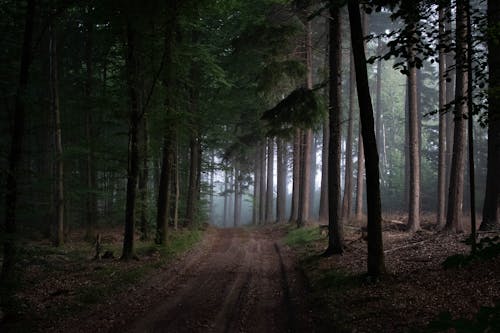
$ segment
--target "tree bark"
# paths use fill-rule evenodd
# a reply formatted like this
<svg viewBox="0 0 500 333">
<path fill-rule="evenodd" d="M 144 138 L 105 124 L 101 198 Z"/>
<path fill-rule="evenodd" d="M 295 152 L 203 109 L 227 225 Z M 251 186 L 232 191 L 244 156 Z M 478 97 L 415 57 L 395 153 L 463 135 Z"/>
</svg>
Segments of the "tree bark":
<svg viewBox="0 0 500 333">
<path fill-rule="evenodd" d="M 411 43 L 408 47 L 410 57 L 408 61 L 408 68 L 409 72 L 408 77 L 408 102 L 409 110 L 408 114 L 409 142 L 409 169 L 410 173 L 409 186 L 409 201 L 408 222 L 407 227 L 409 231 L 414 232 L 420 229 L 420 154 L 419 125 L 417 85 L 417 68 L 415 62 L 415 45 Z M 416 22 L 408 22 L 407 24 L 411 25 L 410 30 L 415 36 L 416 32 Z M 418 10 L 415 6 L 411 6 L 412 10 Z"/>
<path fill-rule="evenodd" d="M 57 48 L 57 40 L 55 28 L 52 24 L 49 27 L 49 50 L 50 84 L 50 93 L 51 109 L 53 118 L 54 128 L 55 168 L 55 208 L 56 230 L 54 242 L 54 246 L 61 246 L 64 242 L 64 172 L 63 153 L 62 140 L 61 121 L 59 100 Z"/>
<path fill-rule="evenodd" d="M 286 221 L 286 181 L 287 177 L 286 158 L 286 145 L 283 139 L 277 137 L 277 187 L 276 210 L 276 223 L 282 223 Z"/>
<path fill-rule="evenodd" d="M 127 82 L 129 109 L 129 132 L 128 159 L 126 199 L 125 224 L 124 238 L 122 256 L 122 260 L 130 260 L 135 256 L 134 251 L 134 242 L 135 220 L 137 185 L 139 170 L 138 132 L 140 124 L 140 113 L 138 99 L 137 81 L 138 61 L 136 46 L 137 40 L 137 32 L 128 17 L 126 30 L 127 30 L 126 64 Z"/>
<path fill-rule="evenodd" d="M 467 113 L 467 105 L 466 101 L 467 95 L 467 86 L 468 76 L 466 68 L 467 64 L 467 28 L 466 5 L 465 0 L 457 0 L 456 21 L 456 77 L 455 102 L 454 138 L 453 151 L 450 174 L 450 183 L 448 199 L 448 208 L 445 229 L 450 231 L 459 232 L 463 232 L 462 217 L 462 213 L 464 182 L 465 161 L 466 125 L 464 117 Z"/>
<path fill-rule="evenodd" d="M 85 115 L 85 132 L 87 145 L 86 168 L 86 184 L 87 188 L 86 199 L 86 234 L 85 238 L 90 241 L 95 239 L 95 229 L 97 221 L 97 199 L 95 191 L 97 190 L 96 177 L 94 139 L 95 134 L 93 120 L 93 109 L 92 96 L 93 78 L 92 46 L 93 25 L 90 16 L 90 7 L 87 7 L 85 26 L 86 33 L 85 50 L 86 77 L 85 86 L 85 100 L 86 104 Z"/>
<path fill-rule="evenodd" d="M 323 124 L 322 152 L 322 167 L 321 176 L 322 174 L 321 183 L 320 201 L 319 212 L 319 221 L 323 223 L 328 222 L 328 155 L 329 133 L 329 119 L 326 115 Z"/>
<path fill-rule="evenodd" d="M 446 82 L 446 54 L 444 45 L 446 41 L 445 36 L 445 8 L 439 8 L 439 30 L 440 42 L 442 45 L 439 49 L 439 116 L 439 141 L 438 164 L 438 189 L 437 214 L 437 225 L 442 228 L 445 223 L 445 212 L 446 182 L 445 180 L 446 176 L 446 157 L 447 145 L 446 141 L 447 123 L 445 117 L 441 110 L 444 110 L 446 103 L 446 91 L 447 87 Z"/>
<path fill-rule="evenodd" d="M 341 130 L 342 98 L 342 73 L 341 69 L 342 63 L 342 34 L 340 9 L 334 0 L 330 0 L 330 17 L 329 27 L 330 43 L 329 48 L 330 52 L 329 57 L 329 131 L 328 176 L 329 202 L 328 247 L 324 255 L 339 254 L 343 254 L 343 229 L 340 202 L 341 191 L 340 190 Z"/>
<path fill-rule="evenodd" d="M 381 211 L 379 161 L 375 136 L 374 127 L 373 110 L 370 96 L 363 39 L 362 27 L 359 6 L 359 2 L 355 0 L 349 0 L 348 4 L 351 32 L 351 40 L 355 64 L 359 108 L 362 125 L 362 134 L 365 151 L 365 156 L 367 187 L 367 191 L 371 194 L 367 197 L 368 219 L 368 258 L 367 263 L 368 271 L 368 275 L 376 278 L 385 272 L 381 220 L 382 220 Z"/>
<path fill-rule="evenodd" d="M 353 164 L 352 148 L 353 146 L 353 126 L 355 90 L 355 71 L 353 58 L 351 55 L 350 60 L 349 92 L 349 107 L 347 123 L 346 155 L 344 190 L 342 205 L 342 220 L 345 221 L 351 219 L 352 210 Z"/>
<path fill-rule="evenodd" d="M 138 187 L 140 198 L 140 222 L 141 238 L 145 240 L 149 238 L 148 213 L 148 196 L 149 160 L 149 138 L 147 117 L 144 114 L 142 121 L 141 131 L 142 137 L 141 143 L 142 167 L 140 171 Z"/>
<path fill-rule="evenodd" d="M 301 170 L 300 172 L 301 162 L 301 143 L 302 130 L 296 129 L 294 134 L 293 145 L 293 161 L 292 182 L 293 180 L 292 189 L 291 214 L 289 223 L 297 223 L 298 221 L 299 204 L 300 184 L 300 178 Z"/>
<path fill-rule="evenodd" d="M 263 141 L 259 146 L 259 153 L 260 155 L 259 159 L 260 167 L 260 182 L 259 205 L 259 224 L 265 223 L 266 201 L 266 159 L 267 161 L 266 154 L 266 146 Z"/>
<path fill-rule="evenodd" d="M 268 138 L 267 157 L 267 171 L 266 194 L 266 201 L 265 218 L 265 222 L 268 223 L 273 222 L 273 202 L 274 198 L 273 191 L 274 176 L 273 172 L 274 168 L 274 147 L 273 138 Z"/>
<path fill-rule="evenodd" d="M 234 226 L 237 227 L 241 224 L 241 190 L 241 171 L 240 171 L 238 163 L 235 163 L 234 172 L 235 177 L 234 184 Z"/>
<path fill-rule="evenodd" d="M 261 185 L 262 187 L 261 180 L 261 173 L 262 173 L 260 157 L 260 144 L 256 148 L 255 152 L 254 175 L 254 185 L 252 217 L 252 224 L 257 225 L 260 221 L 260 208 L 261 204 L 260 199 Z"/>
</svg>

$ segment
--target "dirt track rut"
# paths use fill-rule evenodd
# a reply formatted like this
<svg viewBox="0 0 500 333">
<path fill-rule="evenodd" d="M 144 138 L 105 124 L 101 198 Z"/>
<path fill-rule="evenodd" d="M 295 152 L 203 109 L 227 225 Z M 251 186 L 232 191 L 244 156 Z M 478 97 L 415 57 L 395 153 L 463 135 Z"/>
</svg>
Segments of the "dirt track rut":
<svg viewBox="0 0 500 333">
<path fill-rule="evenodd" d="M 293 263 L 285 249 L 277 242 L 275 232 L 265 229 L 219 229 L 210 231 L 203 250 L 196 256 L 187 260 L 184 267 L 178 270 L 178 274 L 165 285 L 168 290 L 167 295 L 138 319 L 126 325 L 126 332 L 310 332 L 311 328 L 307 318 L 307 310 L 303 301 L 303 288 L 299 274 L 294 268 Z"/>
</svg>

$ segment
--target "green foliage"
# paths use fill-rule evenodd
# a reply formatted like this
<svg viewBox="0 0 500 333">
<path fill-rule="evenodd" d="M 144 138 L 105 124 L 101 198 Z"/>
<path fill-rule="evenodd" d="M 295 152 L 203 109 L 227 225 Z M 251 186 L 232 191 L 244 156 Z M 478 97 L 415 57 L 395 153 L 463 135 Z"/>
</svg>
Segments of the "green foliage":
<svg viewBox="0 0 500 333">
<path fill-rule="evenodd" d="M 442 264 L 445 269 L 465 267 L 475 261 L 479 261 L 490 260 L 500 255 L 500 236 L 496 236 L 494 237 L 486 237 L 481 239 L 477 246 L 476 252 L 469 255 L 459 254 L 448 257 Z M 471 244 L 471 239 L 470 238 L 466 240 L 466 243 Z"/>
<path fill-rule="evenodd" d="M 447 332 L 453 330 L 453 332 L 460 333 L 499 332 L 500 330 L 500 303 L 498 303 L 492 307 L 481 307 L 476 315 L 472 319 L 462 318 L 458 318 L 454 319 L 449 312 L 440 313 L 438 317 L 428 325 L 428 331 L 433 332 Z"/>
<path fill-rule="evenodd" d="M 300 247 L 306 245 L 310 243 L 318 240 L 322 238 L 319 232 L 318 227 L 305 227 L 301 228 L 296 228 L 287 233 L 285 239 L 285 243 L 290 246 L 296 247 Z"/>
<path fill-rule="evenodd" d="M 295 90 L 291 93 L 274 107 L 264 112 L 262 120 L 266 121 L 269 129 L 268 134 L 272 136 L 276 135 L 281 136 L 287 136 L 296 128 L 312 128 L 316 125 L 322 122 L 324 116 L 323 111 L 313 90 L 301 87 Z"/>
</svg>

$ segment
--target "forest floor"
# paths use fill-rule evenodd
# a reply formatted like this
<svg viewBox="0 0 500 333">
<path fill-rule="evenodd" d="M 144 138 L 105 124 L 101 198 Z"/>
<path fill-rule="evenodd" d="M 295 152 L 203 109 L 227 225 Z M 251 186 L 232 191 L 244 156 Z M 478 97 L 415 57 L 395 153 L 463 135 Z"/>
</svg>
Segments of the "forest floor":
<svg viewBox="0 0 500 333">
<path fill-rule="evenodd" d="M 469 257 L 470 247 L 465 241 L 469 234 L 452 234 L 435 231 L 435 225 L 428 218 L 421 231 L 412 234 L 404 231 L 405 223 L 403 218 L 397 216 L 386 219 L 383 225 L 384 251 L 387 274 L 378 281 L 371 281 L 366 277 L 367 244 L 360 223 L 352 223 L 344 228 L 346 245 L 344 254 L 326 258 L 319 256 L 327 247 L 327 238 L 322 228 L 314 224 L 302 229 L 292 230 L 287 237 L 287 242 L 298 254 L 300 266 L 304 272 L 310 287 L 310 303 L 314 305 L 312 314 L 319 331 L 334 332 L 500 332 L 500 250 L 498 234 L 481 234 L 482 241 L 477 256 Z"/>
<path fill-rule="evenodd" d="M 500 257 L 468 261 L 466 257 L 460 257 L 446 269 L 441 265 L 449 256 L 469 253 L 469 246 L 464 243 L 465 234 L 450 234 L 434 232 L 432 223 L 425 223 L 422 231 L 412 234 L 403 231 L 404 220 L 384 222 L 384 248 L 388 273 L 379 281 L 369 281 L 364 274 L 366 270 L 366 244 L 360 224 L 352 223 L 345 228 L 346 248 L 344 255 L 325 258 L 320 256 L 327 244 L 324 228 L 314 223 L 298 230 L 292 225 L 275 225 L 256 228 L 223 229 L 209 228 L 202 234 L 197 231 L 178 231 L 171 241 L 172 247 L 166 253 L 159 247 L 138 243 L 139 260 L 125 263 L 115 258 L 92 261 L 92 247 L 88 245 L 83 253 L 78 242 L 61 250 L 51 250 L 45 245 L 25 247 L 25 271 L 21 283 L 15 294 L 17 318 L 9 318 L 8 325 L 0 325 L 0 331 L 29 332 L 267 332 L 424 332 L 453 327 L 469 327 L 468 332 L 482 332 L 489 326 L 491 332 L 500 331 L 500 306 L 493 307 L 500 301 Z M 108 242 L 105 248 L 119 252 L 119 233 L 111 232 L 102 237 Z"/>
</svg>

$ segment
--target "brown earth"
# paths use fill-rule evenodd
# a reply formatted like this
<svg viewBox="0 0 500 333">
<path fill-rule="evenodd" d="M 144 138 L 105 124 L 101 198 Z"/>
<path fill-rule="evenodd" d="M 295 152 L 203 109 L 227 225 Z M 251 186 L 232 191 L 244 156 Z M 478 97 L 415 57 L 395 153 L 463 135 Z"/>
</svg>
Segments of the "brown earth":
<svg viewBox="0 0 500 333">
<path fill-rule="evenodd" d="M 313 330 L 308 314 L 300 272 L 296 271 L 291 253 L 278 241 L 283 235 L 283 229 L 260 228 L 258 229 L 210 229 L 202 244 L 182 258 L 161 271 L 137 289 L 132 288 L 109 303 L 101 305 L 85 314 L 52 328 L 52 332 L 89 332 L 93 331 L 160 332 L 308 332 Z"/>
</svg>

